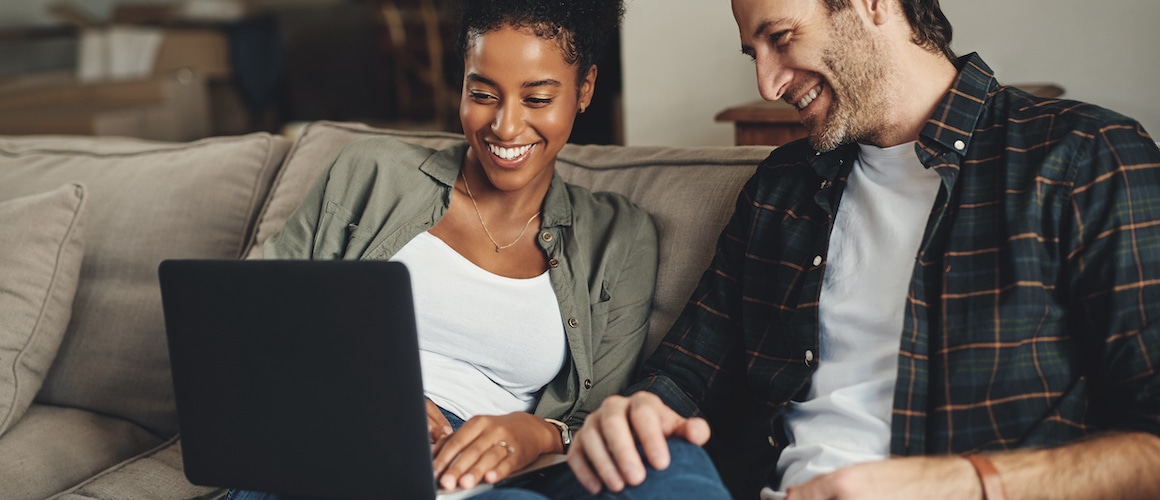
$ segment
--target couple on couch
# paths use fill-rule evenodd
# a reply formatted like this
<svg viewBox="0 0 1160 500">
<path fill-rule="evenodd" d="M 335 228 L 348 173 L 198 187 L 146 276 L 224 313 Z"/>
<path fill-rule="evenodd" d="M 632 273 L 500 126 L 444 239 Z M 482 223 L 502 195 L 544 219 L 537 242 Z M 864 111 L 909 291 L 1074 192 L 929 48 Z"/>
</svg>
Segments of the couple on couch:
<svg viewBox="0 0 1160 500">
<path fill-rule="evenodd" d="M 437 152 L 388 139 L 361 141 L 344 150 L 277 236 L 266 243 L 267 259 L 387 258 L 404 262 L 412 274 L 436 480 L 444 489 L 498 482 L 543 454 L 567 452 L 570 467 L 529 488 L 497 488 L 482 494 L 509 499 L 577 496 L 709 498 L 730 497 L 704 446 L 715 431 L 714 460 L 754 452 L 750 479 L 731 491 L 745 498 L 947 497 L 1156 497 L 1160 491 L 1160 377 L 1160 330 L 1151 319 L 1160 317 L 1160 150 L 1136 122 L 1093 105 L 1037 98 L 998 83 L 980 57 L 956 58 L 950 47 L 951 29 L 936 0 L 732 0 L 743 52 L 753 58 L 762 97 L 796 105 L 810 138 L 776 149 L 746 184 L 702 282 L 665 340 L 637 371 L 656 274 L 656 231 L 648 215 L 622 197 L 567 185 L 553 172 L 557 154 L 595 93 L 598 56 L 624 12 L 619 0 L 465 2 L 458 44 L 465 64 L 460 112 L 466 143 Z M 262 497 L 258 492 L 230 492 L 232 498 Z"/>
</svg>

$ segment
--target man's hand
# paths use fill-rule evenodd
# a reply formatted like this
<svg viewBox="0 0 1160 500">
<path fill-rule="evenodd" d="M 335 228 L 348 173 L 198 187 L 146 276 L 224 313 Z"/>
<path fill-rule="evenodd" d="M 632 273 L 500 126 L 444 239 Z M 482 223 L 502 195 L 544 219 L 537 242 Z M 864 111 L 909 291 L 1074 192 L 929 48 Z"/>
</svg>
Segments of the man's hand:
<svg viewBox="0 0 1160 500">
<path fill-rule="evenodd" d="M 588 416 L 583 427 L 575 435 L 566 459 L 580 483 L 592 494 L 598 493 L 603 486 L 617 493 L 627 486 L 640 485 L 645 479 L 645 468 L 636 447 L 639 442 L 650 465 L 657 470 L 666 469 L 671 461 L 666 439 L 673 436 L 681 437 L 699 446 L 704 445 L 710 437 L 710 428 L 705 420 L 698 418 L 685 419 L 667 406 L 654 394 L 642 391 L 628 397 L 612 396 L 606 399 L 599 408 Z"/>
<path fill-rule="evenodd" d="M 815 478 L 802 484 L 788 488 L 786 500 L 861 499 L 925 499 L 929 498 L 975 500 L 982 498 L 982 488 L 973 467 L 967 460 L 961 457 L 916 457 L 885 460 L 854 465 Z"/>
<path fill-rule="evenodd" d="M 426 409 L 428 424 L 430 443 L 434 444 L 440 440 L 453 432 L 452 427 L 437 405 L 428 399 L 426 402 Z"/>
</svg>

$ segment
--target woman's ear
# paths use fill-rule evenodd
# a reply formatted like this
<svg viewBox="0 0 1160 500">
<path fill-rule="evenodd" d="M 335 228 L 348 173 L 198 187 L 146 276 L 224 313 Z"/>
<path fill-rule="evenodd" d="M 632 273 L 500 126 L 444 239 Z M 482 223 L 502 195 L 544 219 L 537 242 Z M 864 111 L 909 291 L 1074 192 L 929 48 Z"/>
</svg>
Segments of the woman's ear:
<svg viewBox="0 0 1160 500">
<path fill-rule="evenodd" d="M 589 69 L 582 82 L 581 83 L 579 99 L 579 109 L 582 114 L 584 112 L 591 102 L 594 93 L 595 83 L 598 71 L 597 67 L 594 63 Z"/>
</svg>

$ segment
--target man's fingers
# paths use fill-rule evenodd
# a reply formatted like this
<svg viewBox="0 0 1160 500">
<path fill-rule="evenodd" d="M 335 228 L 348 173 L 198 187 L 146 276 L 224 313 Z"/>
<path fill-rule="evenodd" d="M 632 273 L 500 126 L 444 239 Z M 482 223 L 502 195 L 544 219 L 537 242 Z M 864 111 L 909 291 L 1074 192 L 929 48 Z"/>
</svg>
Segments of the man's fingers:
<svg viewBox="0 0 1160 500">
<path fill-rule="evenodd" d="M 573 447 L 569 454 L 569 464 L 574 466 L 572 470 L 586 490 L 593 494 L 599 493 L 605 485 L 612 491 L 621 491 L 624 487 L 625 482 L 607 449 L 603 437 L 596 427 L 589 428 L 587 424 L 574 438 Z M 574 465 L 581 465 L 579 471 Z"/>
<path fill-rule="evenodd" d="M 682 437 L 691 443 L 700 446 L 705 446 L 711 435 L 711 431 L 707 421 L 699 417 L 694 417 L 685 420 L 674 429 L 673 435 Z"/>
<path fill-rule="evenodd" d="M 660 470 L 667 468 L 670 462 L 670 457 L 667 441 L 667 436 L 675 425 L 672 419 L 681 417 L 674 415 L 666 415 L 651 406 L 651 401 L 637 399 L 636 404 L 630 407 L 629 418 L 633 429 L 648 462 L 654 468 Z M 635 443 L 630 443 L 632 455 L 637 457 L 634 464 L 622 464 L 622 468 L 630 484 L 637 485 L 644 481 L 646 472 L 637 452 Z M 621 461 L 621 455 L 617 453 L 616 458 Z"/>
</svg>

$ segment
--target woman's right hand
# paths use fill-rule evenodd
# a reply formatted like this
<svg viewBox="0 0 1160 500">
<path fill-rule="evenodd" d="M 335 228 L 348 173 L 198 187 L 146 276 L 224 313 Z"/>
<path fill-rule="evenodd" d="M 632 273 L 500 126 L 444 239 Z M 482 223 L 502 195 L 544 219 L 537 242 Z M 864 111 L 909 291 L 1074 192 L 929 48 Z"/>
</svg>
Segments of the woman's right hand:
<svg viewBox="0 0 1160 500">
<path fill-rule="evenodd" d="M 435 444 L 440 440 L 452 434 L 453 430 L 449 422 L 443 414 L 439 407 L 427 398 L 426 403 L 426 407 L 429 433 L 430 443 Z"/>
</svg>

